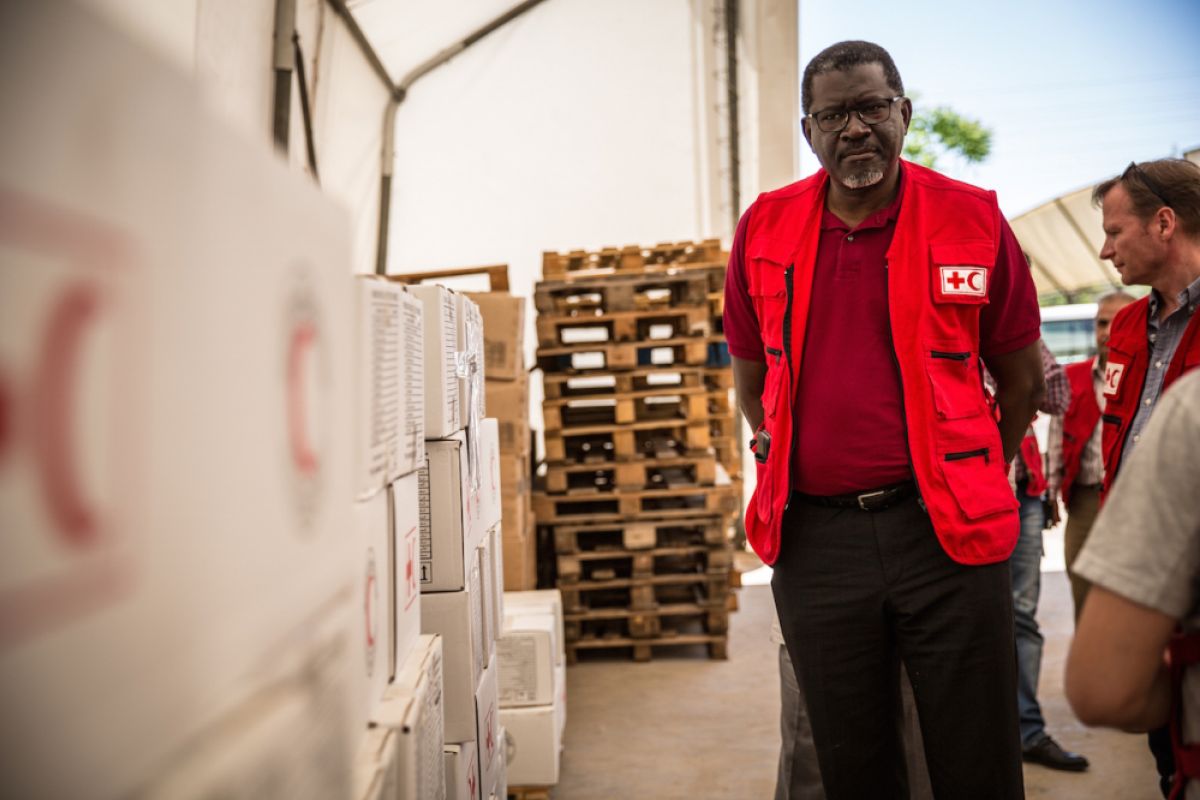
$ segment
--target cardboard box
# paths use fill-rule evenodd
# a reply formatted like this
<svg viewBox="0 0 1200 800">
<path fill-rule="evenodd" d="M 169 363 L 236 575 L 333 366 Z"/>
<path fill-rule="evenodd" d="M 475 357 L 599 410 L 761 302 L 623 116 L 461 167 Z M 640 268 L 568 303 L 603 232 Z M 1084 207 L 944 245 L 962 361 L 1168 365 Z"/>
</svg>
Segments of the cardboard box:
<svg viewBox="0 0 1200 800">
<path fill-rule="evenodd" d="M 356 800 L 394 800 L 399 790 L 398 757 L 398 734 L 391 729 L 384 727 L 373 727 L 367 729 L 360 746 L 354 767 L 354 788 L 352 797 Z"/>
<path fill-rule="evenodd" d="M 503 708 L 550 705 L 556 702 L 555 669 L 562 645 L 557 639 L 557 623 L 552 613 L 530 613 L 526 614 L 510 614 L 505 621 L 505 627 L 497 642 L 498 680 L 500 703 Z"/>
<path fill-rule="evenodd" d="M 568 708 L 567 697 L 566 663 L 558 663 L 555 667 L 555 679 L 556 695 L 555 704 L 560 740 L 565 734 L 565 729 Z"/>
<path fill-rule="evenodd" d="M 497 785 L 493 791 L 494 797 L 508 800 L 508 790 L 507 767 L 509 755 L 511 748 L 511 741 L 508 736 L 507 732 L 501 724 L 499 738 L 501 745 L 500 749 L 501 765 L 498 776 Z"/>
<path fill-rule="evenodd" d="M 498 700 L 497 669 L 496 661 L 493 656 L 484 672 L 475 696 L 478 731 L 477 742 L 481 775 L 480 785 L 484 787 L 495 787 L 502 769 L 503 755 L 503 741 L 500 737 L 500 710 Z"/>
<path fill-rule="evenodd" d="M 445 657 L 445 735 L 448 742 L 474 741 L 476 728 L 474 698 L 486 665 L 483 656 L 483 633 L 480 572 L 477 561 L 472 560 L 473 567 L 469 573 L 467 590 L 457 592 L 424 593 L 421 600 L 422 632 L 428 634 L 437 634 L 442 637 Z"/>
<path fill-rule="evenodd" d="M 390 492 L 386 491 L 354 504 L 356 544 L 362 553 L 355 597 L 361 620 L 357 626 L 363 676 L 359 697 L 365 717 L 371 715 L 393 677 L 396 666 L 394 633 L 396 629 L 395 584 L 395 561 L 393 546 L 392 506 Z"/>
<path fill-rule="evenodd" d="M 529 423 L 530 391 L 528 374 L 523 372 L 513 380 L 494 379 L 489 376 L 485 381 L 486 406 L 490 415 L 504 421 L 515 421 Z"/>
<path fill-rule="evenodd" d="M 477 511 L 473 522 L 480 530 L 479 535 L 482 540 L 500 521 L 502 513 L 502 484 L 497 420 L 493 418 L 484 418 L 479 425 L 479 481 L 475 489 L 475 507 Z"/>
<path fill-rule="evenodd" d="M 359 698 L 350 698 L 348 672 L 359 669 L 351 652 L 349 629 L 356 615 L 348 602 L 311 621 L 307 632 L 277 652 L 262 689 L 218 723 L 180 749 L 163 770 L 140 786 L 136 797 L 178 800 L 202 800 L 215 797 L 249 800 L 271 796 L 313 798 L 346 796 L 354 781 L 354 745 L 359 733 L 347 712 Z"/>
<path fill-rule="evenodd" d="M 524 520 L 526 511 L 519 505 L 516 511 L 505 516 L 505 522 L 501 528 L 503 570 L 504 568 L 503 587 L 505 591 L 505 610 L 507 610 L 508 593 L 514 591 L 527 591 L 536 589 L 537 582 L 536 567 L 536 534 L 533 528 L 520 522 L 514 524 L 510 521 L 515 517 Z"/>
<path fill-rule="evenodd" d="M 522 591 L 510 591 L 505 593 L 505 607 L 506 627 L 509 619 L 531 614 L 549 614 L 554 617 L 558 647 L 555 657 L 555 663 L 564 663 L 563 613 L 561 595 L 557 589 Z"/>
<path fill-rule="evenodd" d="M 446 779 L 446 800 L 480 800 L 480 774 L 477 749 L 475 740 L 461 743 L 448 744 L 444 745 L 444 759 Z"/>
<path fill-rule="evenodd" d="M 487 530 L 479 524 L 479 493 L 470 489 L 470 453 L 464 431 L 450 438 L 427 442 L 427 468 L 420 470 L 421 552 L 420 586 L 423 592 L 461 591 L 465 585 L 466 572 L 477 548 Z"/>
<path fill-rule="evenodd" d="M 488 551 L 491 558 L 491 566 L 493 577 L 493 630 L 498 632 L 503 630 L 504 612 L 504 582 L 502 524 L 497 524 L 489 533 L 490 542 Z"/>
<path fill-rule="evenodd" d="M 405 661 L 414 648 L 421 633 L 421 594 L 418 576 L 420 568 L 420 529 L 421 523 L 419 489 L 419 474 L 412 473 L 399 479 L 388 488 L 391 498 L 391 539 L 393 543 L 395 568 L 394 589 L 394 642 L 392 659 L 393 671 Z"/>
<path fill-rule="evenodd" d="M 388 689 L 372 720 L 375 725 L 391 728 L 397 735 L 398 797 L 404 800 L 422 800 L 445 797 L 445 778 L 443 748 L 443 708 L 444 690 L 442 680 L 443 657 L 440 637 L 423 635 L 409 659 L 399 670 L 395 681 Z"/>
<path fill-rule="evenodd" d="M 464 427 L 466 420 L 460 402 L 460 386 L 458 372 L 458 334 L 457 303 L 454 293 L 444 287 L 433 284 L 409 285 L 406 290 L 423 303 L 424 353 L 425 438 L 438 439 L 451 436 Z"/>
<path fill-rule="evenodd" d="M 525 375 L 524 341 L 526 298 L 513 296 L 505 292 L 466 293 L 479 307 L 483 323 L 485 374 L 489 382 L 494 380 L 513 381 Z"/>
<path fill-rule="evenodd" d="M 553 785 L 558 782 L 560 773 L 561 739 L 554 705 L 532 707 L 500 709 L 500 721 L 513 743 L 507 768 L 507 780 L 513 785 Z"/>
<path fill-rule="evenodd" d="M 354 276 L 356 318 L 356 377 L 355 386 L 356 498 L 363 500 L 382 490 L 400 474 L 400 450 L 402 430 L 403 391 L 402 287 L 374 276 Z"/>
<path fill-rule="evenodd" d="M 476 551 L 480 575 L 481 638 L 483 646 L 483 655 L 485 662 L 490 659 L 494 648 L 496 638 L 501 630 L 496 624 L 495 615 L 495 578 L 490 551 L 490 537 L 485 537 Z"/>
<path fill-rule="evenodd" d="M 425 462 L 425 358 L 424 305 L 418 298 L 406 290 L 401 295 L 402 362 L 402 391 L 401 430 L 399 454 L 399 476 L 407 475 L 419 469 Z"/>
<path fill-rule="evenodd" d="M 349 681 L 361 668 L 354 590 L 363 550 L 350 541 L 354 487 L 354 294 L 347 274 L 352 255 L 345 213 L 305 176 L 290 172 L 268 148 L 247 142 L 210 114 L 193 81 L 77 4 L 0 4 L 0 66 L 6 76 L 36 76 L 0 82 L 5 117 L 0 179 L 3 188 L 0 347 L 7 420 L 0 484 L 0 681 L 4 699 L 0 725 L 0 772 L 7 797 L 127 798 L 170 769 L 210 730 L 222 727 L 271 685 L 290 642 L 311 637 L 312 619 L 335 603 L 347 608 L 341 645 L 346 667 L 327 718 L 298 728 L 322 728 L 323 757 L 302 763 L 309 744 L 283 738 L 289 769 L 339 772 L 345 783 L 324 796 L 346 796 L 357 733 L 340 719 L 362 713 Z M 338 782 L 312 778 L 313 792 Z M 272 721 L 299 713 L 264 711 Z"/>
<path fill-rule="evenodd" d="M 483 322 L 478 305 L 464 294 L 455 294 L 457 316 L 459 395 L 462 408 L 462 424 L 469 429 L 486 415 L 486 399 L 484 388 Z"/>
</svg>

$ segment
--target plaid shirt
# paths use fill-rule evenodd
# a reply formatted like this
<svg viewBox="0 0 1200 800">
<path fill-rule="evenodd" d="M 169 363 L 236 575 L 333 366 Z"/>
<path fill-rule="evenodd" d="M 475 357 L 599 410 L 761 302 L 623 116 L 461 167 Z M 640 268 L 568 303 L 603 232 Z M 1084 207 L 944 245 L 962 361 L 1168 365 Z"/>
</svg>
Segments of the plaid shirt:
<svg viewBox="0 0 1200 800">
<path fill-rule="evenodd" d="M 1070 403 L 1071 395 L 1070 383 L 1065 372 L 1043 341 L 1039 340 L 1041 350 L 1042 364 L 1046 385 L 1046 394 L 1039 408 L 1041 412 L 1053 415 L 1064 414 Z M 1019 452 L 1014 459 L 1010 479 L 1014 483 L 1028 478 L 1028 470 Z M 984 376 L 986 385 L 990 391 L 995 392 L 996 384 L 994 378 L 985 370 Z M 1032 434 L 1032 425 L 1026 434 Z"/>
</svg>

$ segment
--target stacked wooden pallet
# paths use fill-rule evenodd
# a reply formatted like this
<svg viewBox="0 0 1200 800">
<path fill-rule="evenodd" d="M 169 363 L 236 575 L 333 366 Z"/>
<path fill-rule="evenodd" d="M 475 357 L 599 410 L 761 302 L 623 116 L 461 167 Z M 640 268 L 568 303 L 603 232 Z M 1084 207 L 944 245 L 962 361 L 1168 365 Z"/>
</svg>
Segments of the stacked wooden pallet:
<svg viewBox="0 0 1200 800">
<path fill-rule="evenodd" d="M 718 324 L 726 258 L 714 241 L 544 255 L 544 280 L 536 288 L 538 363 L 544 374 L 545 483 L 534 496 L 534 518 L 554 539 L 559 587 L 563 596 L 568 660 L 574 661 L 581 650 L 630 648 L 636 660 L 650 659 L 654 645 L 705 644 L 713 657 L 725 657 L 732 555 L 727 533 L 739 507 L 741 490 L 728 359 Z"/>
</svg>

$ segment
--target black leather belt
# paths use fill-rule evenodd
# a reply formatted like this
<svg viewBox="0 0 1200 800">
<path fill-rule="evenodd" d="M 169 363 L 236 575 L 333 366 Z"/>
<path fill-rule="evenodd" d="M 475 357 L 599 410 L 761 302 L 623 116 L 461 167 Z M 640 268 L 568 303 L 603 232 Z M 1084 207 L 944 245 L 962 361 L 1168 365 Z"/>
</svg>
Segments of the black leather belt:
<svg viewBox="0 0 1200 800">
<path fill-rule="evenodd" d="M 820 506 L 838 508 L 856 508 L 863 511 L 882 511 L 917 493 L 917 485 L 911 480 L 869 491 L 829 496 L 810 495 L 798 492 L 795 494 L 805 502 Z"/>
</svg>

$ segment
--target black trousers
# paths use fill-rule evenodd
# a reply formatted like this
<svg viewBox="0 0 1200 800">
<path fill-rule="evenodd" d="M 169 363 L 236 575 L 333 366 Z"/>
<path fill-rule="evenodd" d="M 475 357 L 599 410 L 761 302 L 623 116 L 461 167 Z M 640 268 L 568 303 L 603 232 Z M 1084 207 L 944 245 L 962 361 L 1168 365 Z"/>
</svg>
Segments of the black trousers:
<svg viewBox="0 0 1200 800">
<path fill-rule="evenodd" d="M 806 697 L 826 795 L 829 800 L 904 797 L 904 755 L 899 732 L 899 663 L 902 658 L 912 683 L 934 796 L 943 800 L 1023 797 L 1011 587 L 1007 561 L 985 566 L 963 566 L 950 559 L 941 548 L 928 517 L 915 497 L 879 512 L 816 506 L 794 496 L 783 521 L 781 552 L 774 569 L 772 586 L 786 644 Z"/>
</svg>

